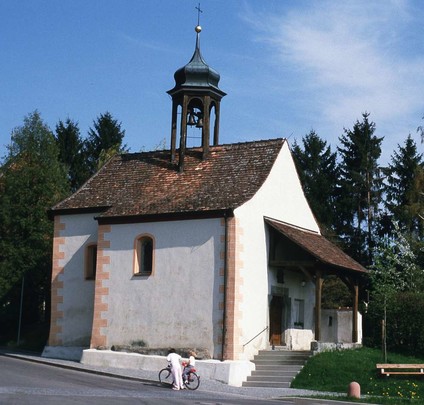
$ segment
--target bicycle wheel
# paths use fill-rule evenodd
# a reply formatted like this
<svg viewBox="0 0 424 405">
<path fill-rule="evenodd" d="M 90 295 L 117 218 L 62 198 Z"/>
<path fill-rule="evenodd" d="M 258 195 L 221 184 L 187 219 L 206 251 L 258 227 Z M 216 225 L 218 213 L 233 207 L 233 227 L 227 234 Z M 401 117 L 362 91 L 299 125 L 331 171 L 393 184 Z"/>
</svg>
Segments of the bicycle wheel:
<svg viewBox="0 0 424 405">
<path fill-rule="evenodd" d="M 161 384 L 167 384 L 171 385 L 173 382 L 173 377 L 170 369 L 169 368 L 165 368 L 159 371 L 159 380 Z"/>
<path fill-rule="evenodd" d="M 200 377 L 194 372 L 190 372 L 188 375 L 187 381 L 185 382 L 184 383 L 187 389 L 191 390 L 195 390 L 199 387 L 200 383 Z"/>
</svg>

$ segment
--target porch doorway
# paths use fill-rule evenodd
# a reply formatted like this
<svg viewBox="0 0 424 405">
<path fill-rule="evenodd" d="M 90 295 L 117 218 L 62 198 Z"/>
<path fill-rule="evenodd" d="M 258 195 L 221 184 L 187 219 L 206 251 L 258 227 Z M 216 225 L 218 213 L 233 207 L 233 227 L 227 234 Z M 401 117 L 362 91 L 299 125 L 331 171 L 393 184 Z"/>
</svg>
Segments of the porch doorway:
<svg viewBox="0 0 424 405">
<path fill-rule="evenodd" d="M 270 316 L 269 314 L 270 322 L 270 344 L 273 345 L 279 346 L 284 344 L 282 335 L 284 300 L 283 296 L 277 296 L 273 295 L 271 300 L 269 308 Z"/>
</svg>

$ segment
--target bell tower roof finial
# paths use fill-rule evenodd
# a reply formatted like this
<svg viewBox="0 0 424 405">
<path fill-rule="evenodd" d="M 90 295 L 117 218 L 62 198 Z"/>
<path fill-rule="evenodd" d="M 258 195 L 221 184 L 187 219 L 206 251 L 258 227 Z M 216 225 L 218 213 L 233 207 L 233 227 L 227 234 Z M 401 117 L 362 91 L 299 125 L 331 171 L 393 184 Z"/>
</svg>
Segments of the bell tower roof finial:
<svg viewBox="0 0 424 405">
<path fill-rule="evenodd" d="M 197 25 L 195 29 L 197 33 L 201 31 L 200 20 L 200 13 L 204 13 L 203 12 L 200 8 L 200 3 L 198 3 L 198 6 L 194 8 L 197 9 L 198 13 Z"/>
<path fill-rule="evenodd" d="M 220 76 L 218 72 L 209 66 L 203 58 L 200 49 L 200 33 L 203 29 L 200 25 L 200 14 L 204 12 L 200 8 L 200 2 L 196 8 L 198 16 L 198 24 L 195 28 L 196 36 L 196 43 L 193 55 L 189 62 L 184 66 L 176 71 L 174 75 L 175 85 L 168 93 L 172 95 L 174 93 L 184 88 L 200 87 L 213 89 L 219 93 L 225 94 L 219 89 L 218 85 L 220 78 Z"/>
</svg>

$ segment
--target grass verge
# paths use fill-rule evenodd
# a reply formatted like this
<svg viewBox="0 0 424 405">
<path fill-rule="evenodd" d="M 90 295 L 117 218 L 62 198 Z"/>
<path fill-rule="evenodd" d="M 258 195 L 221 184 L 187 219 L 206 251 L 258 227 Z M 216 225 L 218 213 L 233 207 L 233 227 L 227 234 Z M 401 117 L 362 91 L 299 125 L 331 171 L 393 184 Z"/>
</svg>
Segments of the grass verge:
<svg viewBox="0 0 424 405">
<path fill-rule="evenodd" d="M 387 377 L 378 375 L 375 365 L 382 362 L 381 350 L 367 348 L 333 351 L 319 353 L 311 358 L 292 383 L 291 387 L 329 392 L 347 393 L 348 386 L 353 380 L 361 385 L 361 396 L 366 397 L 366 402 L 384 404 L 404 404 L 409 403 L 424 404 L 424 380 L 422 376 L 391 376 Z M 424 359 L 397 354 L 389 354 L 388 363 L 424 363 Z M 347 398 L 340 397 L 336 399 L 346 400 Z"/>
</svg>

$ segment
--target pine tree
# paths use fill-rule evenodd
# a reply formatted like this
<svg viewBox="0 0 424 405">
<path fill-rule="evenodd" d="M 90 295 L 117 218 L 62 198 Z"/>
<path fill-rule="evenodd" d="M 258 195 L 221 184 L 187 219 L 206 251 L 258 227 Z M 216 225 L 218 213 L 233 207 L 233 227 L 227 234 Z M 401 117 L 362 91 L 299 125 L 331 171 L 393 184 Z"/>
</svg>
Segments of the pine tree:
<svg viewBox="0 0 424 405">
<path fill-rule="evenodd" d="M 365 265 L 372 263 L 372 254 L 374 243 L 375 220 L 378 216 L 380 204 L 382 200 L 382 178 L 380 169 L 378 165 L 378 160 L 381 154 L 381 143 L 384 138 L 378 138 L 374 135 L 375 129 L 375 124 L 369 121 L 369 113 L 364 113 L 362 122 L 356 121 L 352 130 L 345 129 L 345 133 L 339 139 L 342 146 L 338 148 L 341 160 L 340 192 L 338 196 L 338 207 L 339 221 L 337 225 L 338 234 L 343 237 L 351 255 Z"/>
<path fill-rule="evenodd" d="M 390 219 L 399 223 L 400 227 L 406 229 L 409 234 L 423 235 L 423 224 L 419 216 L 420 210 L 420 201 L 422 201 L 423 180 L 420 175 L 423 163 L 422 154 L 417 153 L 417 146 L 410 134 L 407 138 L 403 147 L 398 144 L 398 151 L 395 151 L 391 157 L 391 162 L 386 170 L 385 195 L 385 205 Z"/>
<path fill-rule="evenodd" d="M 89 177 L 89 172 L 88 165 L 85 159 L 84 150 L 84 143 L 80 136 L 80 131 L 77 123 L 74 122 L 68 118 L 64 123 L 60 120 L 56 126 L 56 140 L 59 150 L 59 159 L 66 167 L 68 171 L 68 177 L 72 192 L 76 191 Z"/>
<path fill-rule="evenodd" d="M 333 233 L 336 213 L 335 206 L 335 199 L 338 175 L 337 156 L 336 152 L 331 152 L 331 147 L 312 130 L 309 134 L 302 138 L 303 150 L 295 141 L 292 150 L 296 165 L 305 195 L 324 233 L 328 236 Z"/>
<path fill-rule="evenodd" d="M 94 174 L 99 168 L 101 160 L 106 156 L 111 156 L 115 153 L 123 152 L 127 150 L 126 145 L 122 145 L 123 139 L 125 135 L 125 130 L 121 129 L 122 124 L 112 117 L 111 113 L 107 112 L 98 117 L 96 121 L 93 121 L 93 128 L 90 128 L 88 134 L 88 138 L 85 143 L 85 149 L 86 157 L 90 172 L 90 175 Z"/>
</svg>

